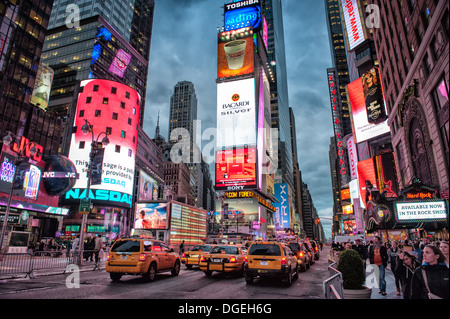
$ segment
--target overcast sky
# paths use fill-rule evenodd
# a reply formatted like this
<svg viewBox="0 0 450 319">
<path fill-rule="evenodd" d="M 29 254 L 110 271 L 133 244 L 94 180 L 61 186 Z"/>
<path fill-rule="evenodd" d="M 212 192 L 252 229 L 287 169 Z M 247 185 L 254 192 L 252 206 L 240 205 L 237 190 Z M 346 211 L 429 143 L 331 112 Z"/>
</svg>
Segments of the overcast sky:
<svg viewBox="0 0 450 319">
<path fill-rule="evenodd" d="M 333 134 L 331 112 L 326 73 L 326 69 L 332 66 L 325 15 L 324 2 L 320 0 L 282 0 L 284 25 L 288 82 L 289 102 L 295 113 L 299 164 L 303 179 L 312 195 L 313 202 L 321 219 L 326 236 L 330 237 L 331 227 L 331 220 L 333 207 L 330 168 L 328 156 L 330 138 Z M 167 140 L 170 100 L 174 87 L 178 81 L 191 81 L 194 85 L 198 100 L 198 115 L 203 130 L 216 126 L 217 29 L 223 26 L 223 4 L 232 1 L 216 0 L 155 0 L 155 12 L 150 57 L 149 73 L 145 111 L 144 129 L 150 137 L 154 137 L 158 112 L 160 112 L 160 121 L 161 133 Z"/>
</svg>

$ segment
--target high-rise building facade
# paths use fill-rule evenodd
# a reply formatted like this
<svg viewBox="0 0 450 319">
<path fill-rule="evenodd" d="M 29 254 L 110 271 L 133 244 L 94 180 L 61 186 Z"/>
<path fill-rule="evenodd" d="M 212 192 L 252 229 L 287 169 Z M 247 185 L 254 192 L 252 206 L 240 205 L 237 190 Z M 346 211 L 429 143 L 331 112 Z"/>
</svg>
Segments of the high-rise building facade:
<svg viewBox="0 0 450 319">
<path fill-rule="evenodd" d="M 448 102 L 449 82 L 449 2 L 444 0 L 398 1 L 385 2 L 372 0 L 367 3 L 378 5 L 380 12 L 380 23 L 378 28 L 374 28 L 374 38 L 380 64 L 381 74 L 389 117 L 388 121 L 391 131 L 400 189 L 410 185 L 414 178 L 418 178 L 425 184 L 436 188 L 444 197 L 448 198 L 449 180 L 449 114 Z"/>
</svg>

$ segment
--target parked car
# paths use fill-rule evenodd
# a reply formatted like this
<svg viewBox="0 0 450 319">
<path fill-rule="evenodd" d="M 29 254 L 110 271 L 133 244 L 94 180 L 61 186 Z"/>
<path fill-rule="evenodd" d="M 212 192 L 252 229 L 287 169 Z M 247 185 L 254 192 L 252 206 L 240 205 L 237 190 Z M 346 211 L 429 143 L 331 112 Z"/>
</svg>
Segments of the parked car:
<svg viewBox="0 0 450 319">
<path fill-rule="evenodd" d="M 205 244 L 201 245 L 197 245 L 193 247 L 193 248 L 186 252 L 181 255 L 181 263 L 185 265 L 188 269 L 192 269 L 193 266 L 199 266 L 200 261 L 204 254 L 206 254 L 210 252 L 216 245 L 210 244 Z"/>
<path fill-rule="evenodd" d="M 213 248 L 208 254 L 203 255 L 200 261 L 200 269 L 204 272 L 206 276 L 210 276 L 214 271 L 218 272 L 227 273 L 231 273 L 231 272 L 243 274 L 245 261 L 245 252 L 241 246 L 229 245 L 218 245 Z"/>
<path fill-rule="evenodd" d="M 314 264 L 315 262 L 315 254 L 313 248 L 310 243 L 309 241 L 303 241 L 302 244 L 305 248 L 310 258 L 310 265 Z"/>
<path fill-rule="evenodd" d="M 256 242 L 251 244 L 246 257 L 245 272 L 245 279 L 247 284 L 253 283 L 254 278 L 274 277 L 279 278 L 287 285 L 291 284 L 293 279 L 298 279 L 298 263 L 297 259 L 292 251 L 289 247 L 278 242 Z"/>
<path fill-rule="evenodd" d="M 165 242 L 151 239 L 130 237 L 117 240 L 111 248 L 107 256 L 106 267 L 106 271 L 110 274 L 110 278 L 114 281 L 120 280 L 123 275 L 142 275 L 147 280 L 152 282 L 155 278 L 157 273 L 164 272 L 171 272 L 175 276 L 179 275 L 181 262 L 178 253 L 174 252 L 173 248 L 170 248 Z"/>
<path fill-rule="evenodd" d="M 317 242 L 313 240 L 311 240 L 309 241 L 313 249 L 314 255 L 314 259 L 317 260 L 319 259 L 320 255 L 320 251 L 319 246 Z"/>
</svg>

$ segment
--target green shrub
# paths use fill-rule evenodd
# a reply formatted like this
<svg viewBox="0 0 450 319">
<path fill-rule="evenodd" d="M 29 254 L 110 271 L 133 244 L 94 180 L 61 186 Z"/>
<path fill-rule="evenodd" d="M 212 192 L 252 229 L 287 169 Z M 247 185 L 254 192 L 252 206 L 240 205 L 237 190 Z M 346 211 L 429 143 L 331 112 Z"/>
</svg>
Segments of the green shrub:
<svg viewBox="0 0 450 319">
<path fill-rule="evenodd" d="M 343 281 L 343 285 L 344 289 L 362 289 L 364 285 L 365 281 L 365 272 L 363 262 L 359 254 L 355 250 L 351 249 L 349 250 L 345 250 L 340 253 L 338 259 L 337 270 L 342 273 Z"/>
</svg>

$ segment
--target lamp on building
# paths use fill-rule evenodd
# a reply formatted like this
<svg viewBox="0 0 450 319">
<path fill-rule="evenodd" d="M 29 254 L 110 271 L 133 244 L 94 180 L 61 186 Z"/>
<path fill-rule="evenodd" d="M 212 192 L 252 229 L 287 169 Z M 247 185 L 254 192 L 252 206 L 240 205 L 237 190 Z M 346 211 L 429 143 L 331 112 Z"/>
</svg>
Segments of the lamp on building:
<svg viewBox="0 0 450 319">
<path fill-rule="evenodd" d="M 28 158 L 23 153 L 26 148 L 30 145 L 33 145 L 29 151 L 31 156 L 37 155 L 37 150 L 34 142 L 28 142 L 28 143 L 17 152 L 16 151 L 17 156 L 14 160 L 13 167 L 14 170 L 12 179 L 11 180 L 11 186 L 9 196 L 5 213 L 3 223 L 2 229 L 0 237 L 0 256 L 3 251 L 3 243 L 8 221 L 12 199 L 13 196 L 14 184 L 17 176 L 18 168 L 24 158 Z M 8 131 L 6 136 L 3 139 L 3 144 L 7 146 L 11 145 L 15 140 L 16 136 L 12 133 Z"/>
<path fill-rule="evenodd" d="M 91 182 L 93 163 L 94 159 L 97 153 L 99 143 L 99 139 L 102 134 L 106 134 L 101 141 L 102 147 L 106 147 L 110 142 L 107 132 L 100 132 L 94 140 L 93 126 L 88 120 L 84 119 L 85 123 L 81 128 L 82 134 L 86 135 L 91 132 L 91 150 L 89 156 L 88 171 L 87 176 L 86 197 L 88 200 L 90 193 Z M 80 229 L 79 248 L 78 250 L 80 255 L 77 259 L 77 264 L 81 265 L 83 260 L 82 256 L 83 256 L 84 241 L 85 231 L 87 220 L 88 214 L 83 214 L 82 223 Z"/>
</svg>

